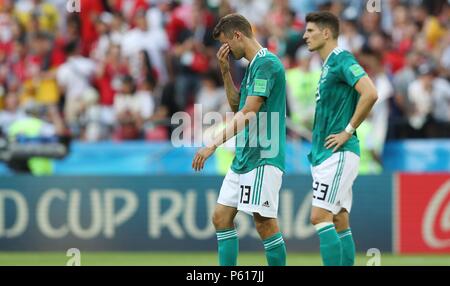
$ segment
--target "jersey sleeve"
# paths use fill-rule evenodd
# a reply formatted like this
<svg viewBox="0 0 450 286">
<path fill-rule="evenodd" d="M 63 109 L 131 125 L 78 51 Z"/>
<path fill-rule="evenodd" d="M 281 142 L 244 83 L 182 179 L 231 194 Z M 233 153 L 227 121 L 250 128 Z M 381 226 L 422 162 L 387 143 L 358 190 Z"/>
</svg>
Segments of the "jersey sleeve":
<svg viewBox="0 0 450 286">
<path fill-rule="evenodd" d="M 273 88 L 275 81 L 276 74 L 274 71 L 273 63 L 269 61 L 264 61 L 264 62 L 255 67 L 255 73 L 253 78 L 250 83 L 249 89 L 249 96 L 259 96 L 267 98 L 269 97 Z"/>
<path fill-rule="evenodd" d="M 340 62 L 340 70 L 342 79 L 349 85 L 353 87 L 354 87 L 359 80 L 363 77 L 367 75 L 365 71 L 360 65 L 351 53 L 344 53 L 339 60 Z"/>
</svg>

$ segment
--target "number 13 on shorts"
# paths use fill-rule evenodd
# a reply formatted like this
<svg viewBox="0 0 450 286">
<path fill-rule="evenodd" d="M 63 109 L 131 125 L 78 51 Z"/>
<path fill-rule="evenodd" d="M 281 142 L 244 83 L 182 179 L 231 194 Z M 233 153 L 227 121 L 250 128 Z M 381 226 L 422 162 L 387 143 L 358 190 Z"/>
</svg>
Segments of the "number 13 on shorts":
<svg viewBox="0 0 450 286">
<path fill-rule="evenodd" d="M 248 204 L 250 202 L 251 192 L 251 186 L 240 185 L 240 203 L 243 204 Z"/>
<path fill-rule="evenodd" d="M 281 187 L 283 172 L 277 167 L 269 165 L 261 165 L 247 173 L 241 174 L 236 173 L 232 170 L 229 171 L 224 179 L 217 202 L 222 205 L 237 208 L 237 210 L 245 212 L 249 214 L 258 213 L 263 217 L 276 218 L 278 210 L 279 192 Z"/>
</svg>

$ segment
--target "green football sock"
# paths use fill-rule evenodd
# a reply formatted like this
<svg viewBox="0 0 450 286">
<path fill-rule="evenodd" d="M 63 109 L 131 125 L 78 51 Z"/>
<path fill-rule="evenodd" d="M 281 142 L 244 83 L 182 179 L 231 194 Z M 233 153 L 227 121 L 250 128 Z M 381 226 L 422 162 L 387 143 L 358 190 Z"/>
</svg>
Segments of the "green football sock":
<svg viewBox="0 0 450 286">
<path fill-rule="evenodd" d="M 286 264 L 286 249 L 284 241 L 282 237 L 282 234 L 280 232 L 264 240 L 263 241 L 264 246 L 267 260 L 269 266 L 285 266 Z"/>
<path fill-rule="evenodd" d="M 352 235 L 351 229 L 350 228 L 348 229 L 338 233 L 341 242 L 342 248 L 342 261 L 341 265 L 344 266 L 352 266 L 354 265 L 355 257 L 355 246 L 354 241 Z"/>
<path fill-rule="evenodd" d="M 237 233 L 235 229 L 229 229 L 217 231 L 218 248 L 219 264 L 221 266 L 237 266 L 237 260 L 239 245 Z"/>
<path fill-rule="evenodd" d="M 335 228 L 334 224 L 330 223 L 321 224 L 316 226 L 317 232 L 319 236 L 320 240 L 320 251 L 322 258 L 324 266 L 340 266 L 342 257 L 342 249 L 341 242 Z"/>
</svg>

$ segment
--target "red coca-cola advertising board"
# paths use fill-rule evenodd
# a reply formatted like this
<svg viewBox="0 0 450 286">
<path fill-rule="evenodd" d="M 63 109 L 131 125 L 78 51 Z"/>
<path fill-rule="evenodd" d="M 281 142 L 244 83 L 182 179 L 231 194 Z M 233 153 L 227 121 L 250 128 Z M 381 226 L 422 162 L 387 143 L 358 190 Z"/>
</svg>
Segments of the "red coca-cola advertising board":
<svg viewBox="0 0 450 286">
<path fill-rule="evenodd" d="M 399 174 L 397 178 L 397 188 L 394 190 L 396 198 L 393 200 L 396 205 L 394 213 L 394 250 L 399 253 L 450 253 L 450 174 Z"/>
</svg>

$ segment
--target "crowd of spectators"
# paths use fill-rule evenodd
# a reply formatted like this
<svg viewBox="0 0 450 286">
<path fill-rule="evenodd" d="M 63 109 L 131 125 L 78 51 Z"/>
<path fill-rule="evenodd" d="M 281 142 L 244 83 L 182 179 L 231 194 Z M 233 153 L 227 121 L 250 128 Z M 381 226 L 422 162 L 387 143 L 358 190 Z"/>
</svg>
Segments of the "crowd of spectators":
<svg viewBox="0 0 450 286">
<path fill-rule="evenodd" d="M 249 19 L 258 40 L 271 51 L 280 57 L 286 68 L 288 95 L 289 137 L 309 139 L 314 116 L 315 88 L 320 76 L 321 60 L 306 49 L 302 37 L 305 26 L 304 19 L 307 13 L 320 10 L 330 10 L 342 19 L 339 46 L 354 53 L 374 81 L 379 92 L 379 99 L 361 133 L 370 135 L 362 139 L 379 154 L 386 139 L 450 137 L 450 6 L 447 0 L 379 0 L 377 5 L 368 9 L 365 1 L 355 0 L 330 1 L 320 0 L 79 0 L 80 12 L 67 11 L 67 0 L 0 0 L 0 126 L 5 134 L 16 120 L 37 114 L 28 111 L 40 106 L 55 118 L 55 108 L 64 128 L 58 125 L 57 132 L 82 141 L 116 140 L 168 140 L 174 127 L 170 124 L 171 115 L 179 111 L 193 112 L 194 103 L 202 104 L 204 112 L 212 111 L 229 112 L 216 58 L 219 43 L 212 38 L 212 30 L 220 17 L 233 12 L 240 13 Z M 234 80 L 238 85 L 248 63 L 244 60 L 232 62 Z"/>
</svg>

